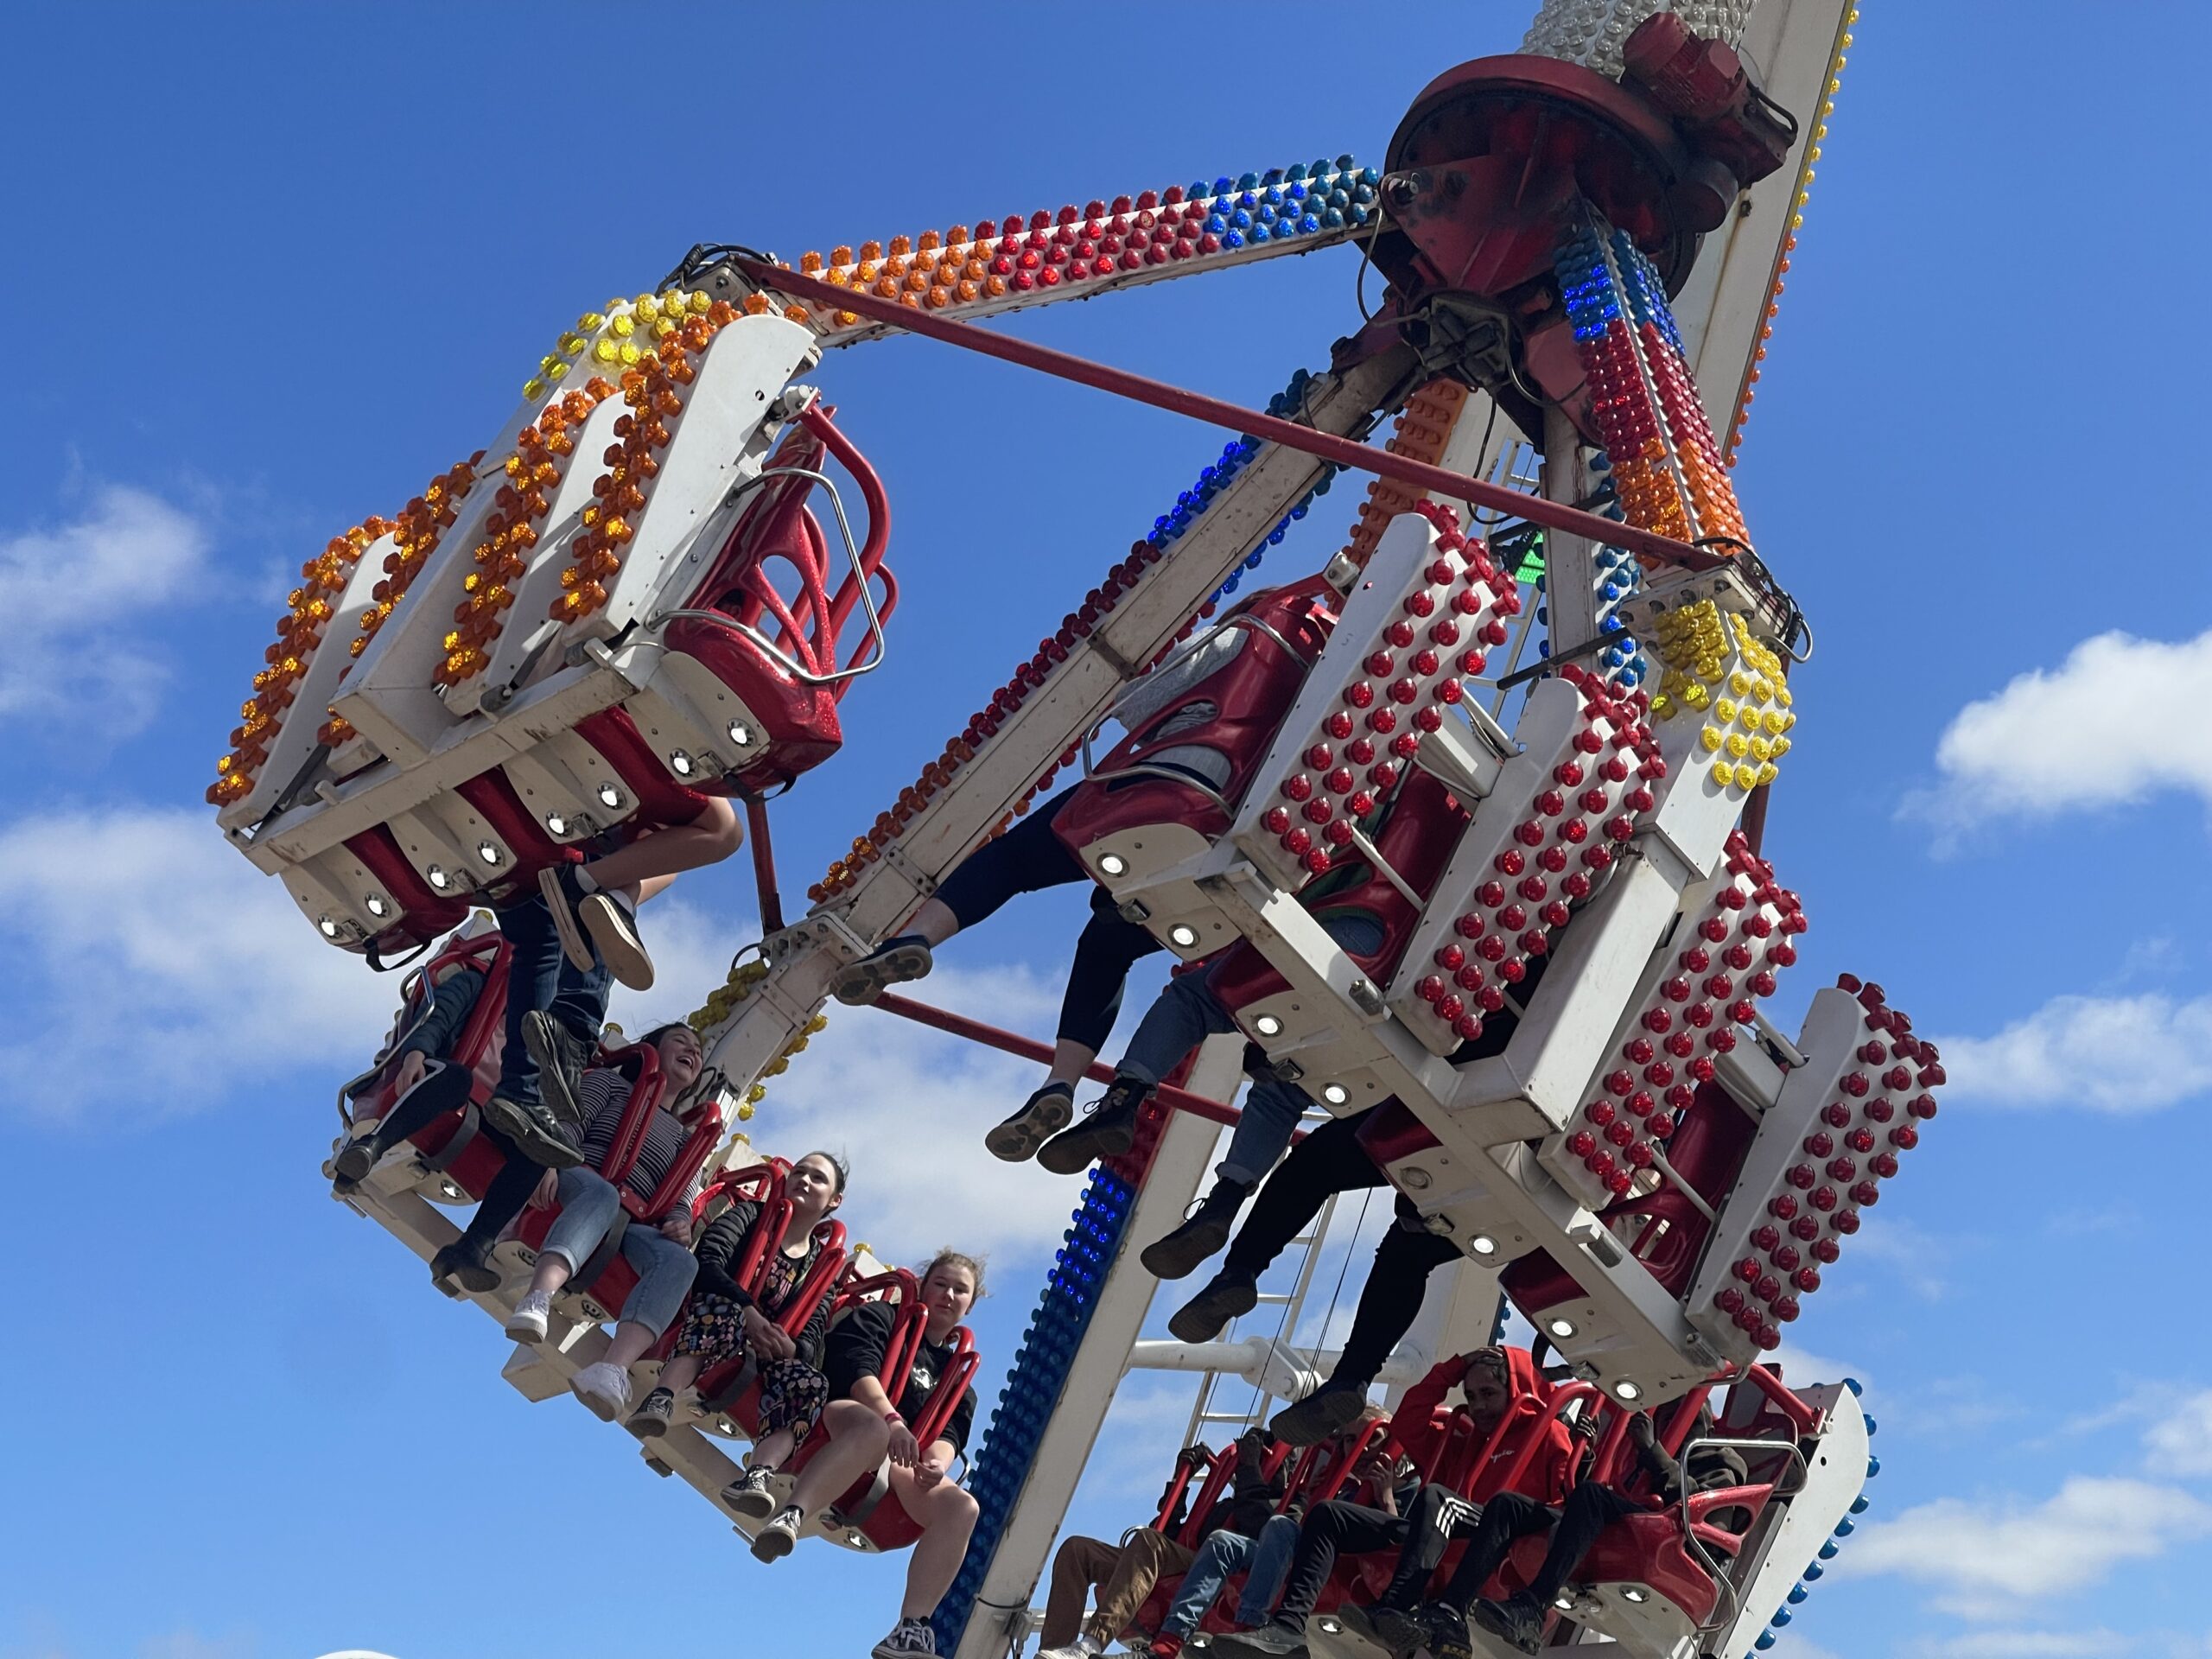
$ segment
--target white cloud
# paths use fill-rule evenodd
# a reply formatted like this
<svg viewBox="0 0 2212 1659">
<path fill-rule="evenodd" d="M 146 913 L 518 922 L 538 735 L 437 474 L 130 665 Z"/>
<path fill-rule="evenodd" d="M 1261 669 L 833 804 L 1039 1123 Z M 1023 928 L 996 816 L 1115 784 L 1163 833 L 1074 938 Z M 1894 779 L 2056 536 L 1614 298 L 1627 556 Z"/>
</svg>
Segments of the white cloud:
<svg viewBox="0 0 2212 1659">
<path fill-rule="evenodd" d="M 2171 1404 L 2152 1422 L 2144 1435 L 2146 1468 L 2168 1476 L 2212 1476 L 2212 1390 L 2203 1390 Z"/>
<path fill-rule="evenodd" d="M 20 1105 L 47 1115 L 195 1109 L 299 1065 L 328 1065 L 333 1089 L 372 1054 L 396 1004 L 397 978 L 378 979 L 356 958 L 325 945 L 305 924 L 283 888 L 226 846 L 205 811 L 131 808 L 27 817 L 0 827 L 0 938 L 20 978 L 0 1035 L 0 1056 L 16 1081 L 10 1096 Z"/>
<path fill-rule="evenodd" d="M 2212 1531 L 2212 1508 L 2178 1489 L 2132 1479 L 2075 1476 L 2039 1505 L 1944 1498 L 1906 1510 L 1893 1520 L 1865 1527 L 1836 1565 L 1849 1575 L 1898 1574 L 1932 1586 L 1938 1608 L 1967 1618 L 1994 1620 L 2017 1616 L 2021 1604 L 2078 1591 L 2101 1582 L 2120 1560 L 2154 1558 L 2172 1546 Z"/>
<path fill-rule="evenodd" d="M 2080 1106 L 2113 1114 L 2140 1113 L 2169 1106 L 2212 1089 L 2212 995 L 2183 1001 L 2154 994 L 2127 997 L 2057 996 L 2035 1013 L 1987 1038 L 1945 1037 L 1939 1043 L 1948 1078 L 1944 1100 L 1978 1100 L 2006 1106 Z"/>
<path fill-rule="evenodd" d="M 10 645 L 0 657 L 0 715 L 44 715 L 49 721 L 116 734 L 140 729 L 154 712 L 165 673 L 137 642 L 203 569 L 207 537 L 198 523 L 151 494 L 119 486 L 99 489 L 86 516 L 60 527 L 0 536 L 0 615 L 7 618 Z"/>
<path fill-rule="evenodd" d="M 1785 1339 L 1775 1354 L 1773 1364 L 1793 1386 L 1840 1382 L 1847 1377 L 1859 1381 L 1863 1388 L 1869 1386 L 1867 1374 L 1862 1367 L 1806 1350 L 1793 1341 Z"/>
<path fill-rule="evenodd" d="M 1771 1659 L 1840 1659 L 1833 1650 L 1803 1639 L 1785 1634 L 1781 1636 L 1770 1652 Z"/>
<path fill-rule="evenodd" d="M 2074 1659 L 2077 1656 L 2101 1656 L 2140 1649 L 2140 1641 L 2101 1630 L 2094 1631 L 2066 1632 L 2039 1630 L 1987 1630 L 1955 1637 L 1928 1643 L 1922 1650 L 1932 1659 Z"/>
<path fill-rule="evenodd" d="M 1942 781 L 1907 799 L 1905 810 L 1952 833 L 2003 816 L 2039 817 L 2132 803 L 2164 789 L 2187 789 L 2212 805 L 2212 730 L 2184 715 L 2212 698 L 2212 631 L 2178 644 L 2145 640 L 2115 631 L 2083 641 L 2056 671 L 2035 670 L 2016 677 L 1999 692 L 1961 709 L 1939 740 L 1936 759 Z"/>
</svg>

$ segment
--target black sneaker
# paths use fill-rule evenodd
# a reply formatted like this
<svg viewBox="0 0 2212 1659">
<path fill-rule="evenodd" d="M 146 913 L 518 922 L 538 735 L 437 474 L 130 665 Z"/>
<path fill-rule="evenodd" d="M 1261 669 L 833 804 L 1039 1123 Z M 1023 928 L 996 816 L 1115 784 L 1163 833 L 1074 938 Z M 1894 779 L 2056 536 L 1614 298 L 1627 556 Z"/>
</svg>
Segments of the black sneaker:
<svg viewBox="0 0 2212 1659">
<path fill-rule="evenodd" d="M 1279 1618 L 1249 1631 L 1224 1633 L 1213 1638 L 1212 1651 L 1224 1659 L 1306 1659 L 1309 1650 L 1302 1626 L 1293 1626 Z"/>
<path fill-rule="evenodd" d="M 805 1522 L 804 1514 L 794 1504 L 787 1504 L 763 1526 L 752 1540 L 751 1551 L 756 1559 L 764 1562 L 773 1562 L 790 1554 Z"/>
<path fill-rule="evenodd" d="M 1408 1659 L 1424 1643 L 1425 1632 L 1421 1623 L 1410 1613 L 1386 1604 L 1363 1606 L 1348 1602 L 1338 1607 L 1338 1617 L 1346 1631 L 1387 1651 L 1393 1659 Z"/>
<path fill-rule="evenodd" d="M 734 1514 L 764 1520 L 772 1515 L 777 1507 L 772 1489 L 772 1471 L 763 1466 L 747 1466 L 737 1478 L 726 1485 L 720 1494 L 721 1502 Z"/>
<path fill-rule="evenodd" d="M 1424 1641 L 1433 1659 L 1474 1659 L 1472 1641 L 1466 1618 L 1456 1609 L 1437 1602 L 1426 1605 L 1417 1615 Z"/>
<path fill-rule="evenodd" d="M 541 1102 L 522 1103 L 496 1093 L 481 1107 L 482 1120 L 510 1139 L 525 1158 L 542 1166 L 556 1170 L 574 1166 L 582 1162 L 582 1151 L 571 1137 L 569 1128 Z"/>
<path fill-rule="evenodd" d="M 1233 1319 L 1249 1312 L 1257 1305 L 1256 1275 L 1226 1267 L 1169 1319 L 1169 1330 L 1178 1339 L 1186 1342 L 1203 1342 L 1215 1339 Z"/>
<path fill-rule="evenodd" d="M 640 991 L 651 988 L 655 981 L 655 969 L 636 924 L 635 913 L 626 894 L 600 888 L 585 896 L 577 908 L 577 915 L 614 978 L 628 988 Z"/>
<path fill-rule="evenodd" d="M 1052 1173 L 1077 1174 L 1096 1159 L 1123 1154 L 1134 1145 L 1139 1110 L 1154 1086 L 1134 1077 L 1118 1076 L 1083 1121 L 1052 1137 L 1037 1153 L 1037 1161 Z"/>
<path fill-rule="evenodd" d="M 352 1192 L 374 1168 L 386 1149 L 378 1133 L 372 1131 L 348 1143 L 337 1155 L 334 1162 L 334 1188 L 340 1193 Z"/>
<path fill-rule="evenodd" d="M 1017 1111 L 993 1128 L 986 1135 L 986 1148 L 1002 1161 L 1019 1162 L 1031 1159 L 1051 1136 L 1066 1126 L 1073 1116 L 1073 1085 L 1055 1081 L 1038 1089 Z"/>
<path fill-rule="evenodd" d="M 671 1426 L 676 1399 L 674 1393 L 664 1387 L 655 1387 L 626 1420 L 625 1427 L 641 1440 L 662 1437 Z"/>
<path fill-rule="evenodd" d="M 1226 1245 L 1240 1208 L 1255 1189 L 1255 1184 L 1219 1179 L 1198 1209 L 1178 1228 L 1146 1248 L 1140 1257 L 1146 1270 L 1162 1280 L 1182 1279 Z"/>
<path fill-rule="evenodd" d="M 1542 1648 L 1546 1610 L 1527 1591 L 1516 1592 L 1502 1601 L 1482 1599 L 1473 1605 L 1472 1617 L 1482 1627 L 1503 1637 L 1522 1653 L 1535 1654 Z"/>
<path fill-rule="evenodd" d="M 537 883 L 569 963 L 579 972 L 588 972 L 596 963 L 593 947 L 578 912 L 587 895 L 577 878 L 578 864 L 564 858 L 559 862 L 547 866 L 538 873 Z"/>
<path fill-rule="evenodd" d="M 521 1033 L 525 1048 L 539 1068 L 540 1095 L 556 1119 L 580 1136 L 584 1117 L 580 1095 L 581 1076 L 592 1059 L 594 1045 L 542 1009 L 532 1009 L 522 1015 Z"/>
<path fill-rule="evenodd" d="M 871 1659 L 933 1659 L 938 1653 L 933 1628 L 926 1620 L 915 1618 L 902 1618 L 892 1631 L 871 1649 Z"/>
<path fill-rule="evenodd" d="M 435 1286 L 446 1294 L 456 1297 L 464 1292 L 482 1294 L 498 1287 L 501 1274 L 489 1264 L 486 1250 L 482 1244 L 465 1235 L 454 1243 L 440 1249 L 430 1260 L 429 1269 Z"/>
<path fill-rule="evenodd" d="M 1331 1438 L 1358 1418 L 1364 1407 L 1367 1382 L 1355 1379 L 1340 1382 L 1332 1377 L 1303 1399 L 1277 1413 L 1268 1425 L 1268 1433 L 1294 1447 L 1313 1445 Z"/>
<path fill-rule="evenodd" d="M 888 987 L 927 976 L 934 964 L 931 946 L 921 935 L 911 934 L 891 938 L 868 955 L 843 967 L 831 983 L 832 995 L 842 1003 L 864 1006 L 874 1003 Z"/>
</svg>

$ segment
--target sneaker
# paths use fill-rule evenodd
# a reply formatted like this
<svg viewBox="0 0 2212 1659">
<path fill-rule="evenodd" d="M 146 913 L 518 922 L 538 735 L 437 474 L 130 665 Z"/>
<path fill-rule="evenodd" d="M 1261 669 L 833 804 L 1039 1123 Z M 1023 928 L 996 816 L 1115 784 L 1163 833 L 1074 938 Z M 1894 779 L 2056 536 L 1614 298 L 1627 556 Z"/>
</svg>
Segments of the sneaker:
<svg viewBox="0 0 2212 1659">
<path fill-rule="evenodd" d="M 1486 1630 L 1502 1637 L 1522 1652 L 1535 1654 L 1542 1648 L 1546 1609 L 1525 1591 L 1520 1591 L 1500 1601 L 1485 1599 L 1477 1601 L 1472 1610 L 1473 1619 Z M 1460 1656 L 1446 1656 L 1439 1649 L 1439 1659 L 1465 1659 L 1465 1649 Z"/>
<path fill-rule="evenodd" d="M 1073 1116 L 1073 1087 L 1068 1083 L 1051 1082 L 1036 1090 L 1019 1110 L 992 1128 L 986 1136 L 986 1147 L 994 1156 L 1010 1163 L 1030 1160 L 1047 1140 L 1068 1124 Z"/>
<path fill-rule="evenodd" d="M 537 884 L 548 908 L 568 963 L 580 973 L 590 971 L 597 963 L 591 941 L 586 935 L 577 911 L 588 895 L 579 879 L 579 864 L 566 859 L 546 867 L 538 873 Z"/>
<path fill-rule="evenodd" d="M 1123 1154 L 1134 1145 L 1139 1110 L 1154 1086 L 1133 1077 L 1117 1077 L 1081 1122 L 1056 1135 L 1038 1151 L 1037 1162 L 1053 1173 L 1077 1174 L 1096 1159 Z"/>
<path fill-rule="evenodd" d="M 676 1399 L 674 1393 L 664 1387 L 655 1387 L 625 1422 L 625 1427 L 641 1440 L 661 1437 L 671 1426 Z"/>
<path fill-rule="evenodd" d="M 1040 1649 L 1033 1659 L 1097 1659 L 1103 1650 L 1087 1632 L 1080 1634 L 1071 1643 L 1049 1649 Z"/>
<path fill-rule="evenodd" d="M 385 1147 L 379 1135 L 372 1131 L 351 1141 L 337 1154 L 333 1165 L 334 1189 L 340 1192 L 349 1192 L 368 1176 L 383 1156 Z"/>
<path fill-rule="evenodd" d="M 557 1170 L 574 1166 L 582 1162 L 582 1154 L 569 1128 L 540 1102 L 518 1102 L 505 1095 L 493 1094 L 480 1109 L 483 1121 L 510 1139 L 524 1157 L 541 1166 Z"/>
<path fill-rule="evenodd" d="M 1140 1258 L 1146 1270 L 1160 1280 L 1184 1278 L 1226 1245 L 1239 1210 L 1255 1189 L 1255 1184 L 1218 1179 L 1199 1207 L 1178 1228 L 1146 1248 Z"/>
<path fill-rule="evenodd" d="M 651 988 L 655 980 L 654 967 L 636 925 L 634 910 L 625 894 L 601 888 L 587 895 L 578 907 L 578 916 L 614 978 L 626 988 L 640 991 Z"/>
<path fill-rule="evenodd" d="M 737 1515 L 765 1519 L 772 1514 L 777 1507 L 772 1488 L 773 1471 L 763 1466 L 747 1465 L 739 1477 L 723 1488 L 720 1496 L 724 1505 Z"/>
<path fill-rule="evenodd" d="M 839 1001 L 850 1005 L 872 1005 L 889 986 L 926 977 L 934 964 L 931 945 L 921 935 L 909 933 L 887 939 L 873 952 L 845 966 L 832 982 L 831 991 Z"/>
<path fill-rule="evenodd" d="M 603 1361 L 590 1365 L 577 1372 L 570 1380 L 571 1391 L 597 1416 L 610 1422 L 630 1408 L 632 1388 L 627 1369 Z"/>
<path fill-rule="evenodd" d="M 551 1298 L 548 1291 L 531 1289 L 525 1293 L 505 1321 L 505 1334 L 515 1342 L 534 1344 L 543 1341 L 547 1335 Z"/>
<path fill-rule="evenodd" d="M 1363 1642 L 1371 1642 L 1394 1659 L 1408 1659 L 1427 1637 L 1419 1619 L 1401 1609 L 1379 1601 L 1373 1607 L 1363 1607 L 1349 1601 L 1337 1610 L 1337 1618 L 1345 1629 Z"/>
<path fill-rule="evenodd" d="M 1249 1631 L 1223 1633 L 1211 1643 L 1212 1652 L 1224 1659 L 1306 1659 L 1309 1650 L 1303 1629 L 1277 1619 Z"/>
<path fill-rule="evenodd" d="M 1439 1603 L 1426 1604 L 1415 1616 L 1422 1642 L 1433 1659 L 1474 1659 L 1473 1646 L 1466 1618 L 1455 1608 Z"/>
<path fill-rule="evenodd" d="M 892 1631 L 871 1649 L 872 1659 L 908 1659 L 912 1656 L 935 1656 L 938 1652 L 933 1628 L 927 1621 L 918 1618 L 901 1618 Z"/>
<path fill-rule="evenodd" d="M 521 1033 L 525 1047 L 539 1068 L 540 1095 L 556 1119 L 579 1133 L 585 1116 L 579 1096 L 582 1075 L 592 1058 L 594 1045 L 543 1010 L 531 1009 L 522 1015 Z"/>
<path fill-rule="evenodd" d="M 804 1513 L 796 1504 L 786 1504 L 760 1528 L 752 1539 L 751 1552 L 756 1559 L 764 1562 L 773 1562 L 790 1554 L 805 1522 Z"/>
<path fill-rule="evenodd" d="M 1364 1407 L 1368 1382 L 1355 1379 L 1341 1381 L 1332 1377 L 1303 1399 L 1277 1413 L 1268 1426 L 1269 1433 L 1294 1446 L 1311 1446 L 1330 1438 L 1357 1419 Z"/>
<path fill-rule="evenodd" d="M 450 1296 L 464 1292 L 484 1293 L 496 1288 L 502 1276 L 489 1262 L 484 1246 L 466 1235 L 435 1252 L 429 1266 L 435 1286 Z M 542 1320 L 538 1330 L 543 1336 Z"/>
<path fill-rule="evenodd" d="M 1217 1338 L 1233 1319 L 1251 1311 L 1257 1304 L 1256 1275 L 1226 1267 L 1169 1319 L 1169 1330 L 1179 1341 L 1203 1342 Z"/>
<path fill-rule="evenodd" d="M 1154 1639 L 1146 1650 L 1147 1659 L 1179 1659 L 1184 1645 L 1184 1638 L 1179 1635 L 1163 1632 Z"/>
</svg>

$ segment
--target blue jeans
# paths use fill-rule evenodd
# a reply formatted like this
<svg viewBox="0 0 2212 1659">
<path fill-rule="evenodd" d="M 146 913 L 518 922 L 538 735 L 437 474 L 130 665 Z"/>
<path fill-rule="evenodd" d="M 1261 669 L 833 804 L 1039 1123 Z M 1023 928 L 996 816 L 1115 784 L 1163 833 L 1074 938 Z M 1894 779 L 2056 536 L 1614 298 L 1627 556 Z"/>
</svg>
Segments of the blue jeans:
<svg viewBox="0 0 2212 1659">
<path fill-rule="evenodd" d="M 510 948 L 500 1078 L 495 1092 L 522 1105 L 541 1101 L 537 1065 L 520 1038 L 523 1016 L 535 1008 L 546 1011 L 588 1045 L 596 1041 L 604 1017 L 613 976 L 594 945 L 594 968 L 581 973 L 568 963 L 546 901 L 532 887 L 528 898 L 498 912 L 499 924 Z"/>
<path fill-rule="evenodd" d="M 1159 1633 L 1186 1637 L 1210 1610 L 1230 1576 L 1242 1570 L 1248 1575 L 1235 1616 L 1237 1624 L 1249 1628 L 1265 1624 L 1280 1593 L 1299 1531 L 1299 1522 L 1288 1515 L 1278 1515 L 1267 1521 L 1256 1540 L 1224 1529 L 1213 1532 L 1200 1544 Z"/>
<path fill-rule="evenodd" d="M 620 1251 L 639 1275 L 619 1314 L 621 1320 L 643 1325 L 657 1337 L 672 1323 L 690 1290 L 698 1262 L 690 1250 L 664 1236 L 648 1223 L 635 1221 L 624 1231 Z M 622 1211 L 618 1190 L 594 1170 L 579 1166 L 562 1170 L 556 1179 L 561 1212 L 550 1228 L 539 1254 L 560 1256 L 575 1274 L 598 1249 Z"/>
<path fill-rule="evenodd" d="M 1236 1031 L 1235 1020 L 1212 988 L 1213 969 L 1209 967 L 1174 977 L 1146 1014 L 1116 1070 L 1155 1085 L 1207 1037 Z M 1225 1157 L 1216 1171 L 1217 1177 L 1247 1185 L 1258 1184 L 1287 1150 L 1303 1112 L 1313 1105 L 1312 1097 L 1292 1084 L 1269 1080 L 1251 1087 Z M 1353 914 L 1329 918 L 1322 925 L 1341 948 L 1352 954 L 1370 953 L 1382 947 L 1382 928 L 1368 917 Z"/>
</svg>

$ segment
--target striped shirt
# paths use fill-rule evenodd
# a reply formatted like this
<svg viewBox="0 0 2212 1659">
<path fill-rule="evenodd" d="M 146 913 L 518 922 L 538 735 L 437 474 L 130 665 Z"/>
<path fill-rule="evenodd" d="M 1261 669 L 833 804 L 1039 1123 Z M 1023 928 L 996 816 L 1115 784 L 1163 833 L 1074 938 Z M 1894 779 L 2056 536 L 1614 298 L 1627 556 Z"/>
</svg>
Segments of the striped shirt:
<svg viewBox="0 0 2212 1659">
<path fill-rule="evenodd" d="M 594 1067 L 582 1074 L 577 1093 L 588 1120 L 582 1150 L 586 1166 L 598 1168 L 610 1152 L 634 1085 L 619 1070 Z M 622 1185 L 641 1199 L 649 1198 L 659 1187 L 690 1137 L 691 1128 L 664 1107 L 656 1108 L 633 1164 Z M 702 1188 L 702 1173 L 695 1171 L 679 1201 L 688 1206 Z"/>
</svg>

